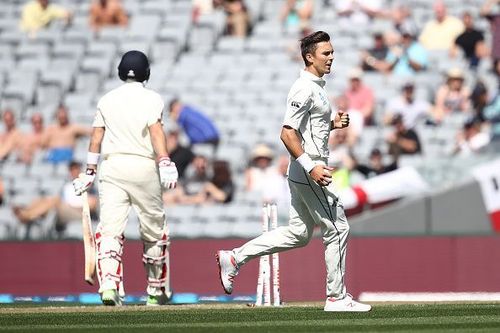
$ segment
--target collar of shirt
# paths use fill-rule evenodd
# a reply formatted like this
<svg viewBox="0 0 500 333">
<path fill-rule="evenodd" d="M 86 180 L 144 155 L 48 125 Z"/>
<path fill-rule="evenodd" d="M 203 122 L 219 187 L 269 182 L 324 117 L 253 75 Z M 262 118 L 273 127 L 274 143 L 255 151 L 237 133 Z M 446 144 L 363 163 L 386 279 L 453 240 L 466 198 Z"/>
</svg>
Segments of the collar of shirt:
<svg viewBox="0 0 500 333">
<path fill-rule="evenodd" d="M 312 81 L 316 83 L 321 87 L 323 88 L 325 86 L 326 82 L 323 78 L 318 77 L 310 72 L 305 70 L 301 70 L 300 75 L 301 78 L 307 79 Z"/>
</svg>

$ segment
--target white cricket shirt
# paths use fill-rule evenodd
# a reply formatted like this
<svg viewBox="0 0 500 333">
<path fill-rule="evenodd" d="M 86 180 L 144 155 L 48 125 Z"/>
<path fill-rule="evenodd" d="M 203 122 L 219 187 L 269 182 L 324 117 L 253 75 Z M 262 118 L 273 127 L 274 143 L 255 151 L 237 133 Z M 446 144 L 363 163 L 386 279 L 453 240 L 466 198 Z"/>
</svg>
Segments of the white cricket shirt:
<svg viewBox="0 0 500 333">
<path fill-rule="evenodd" d="M 324 79 L 318 77 L 308 71 L 302 70 L 299 77 L 292 86 L 287 97 L 287 108 L 285 118 L 283 124 L 291 127 L 299 132 L 302 142 L 302 146 L 305 152 L 312 158 L 320 158 L 327 159 L 329 154 L 328 142 L 331 126 L 331 116 L 332 112 L 327 93 L 324 88 L 326 83 Z"/>
<path fill-rule="evenodd" d="M 155 154 L 151 140 L 149 130 L 149 126 L 155 124 L 159 119 L 161 122 L 164 103 L 160 95 L 153 91 L 145 88 L 142 83 L 136 82 L 128 82 L 113 90 L 104 95 L 98 102 L 96 115 L 93 123 L 93 127 L 105 127 L 105 132 L 101 147 L 101 153 L 104 157 L 110 154 L 130 154 L 142 156 L 150 158 L 155 158 Z"/>
</svg>

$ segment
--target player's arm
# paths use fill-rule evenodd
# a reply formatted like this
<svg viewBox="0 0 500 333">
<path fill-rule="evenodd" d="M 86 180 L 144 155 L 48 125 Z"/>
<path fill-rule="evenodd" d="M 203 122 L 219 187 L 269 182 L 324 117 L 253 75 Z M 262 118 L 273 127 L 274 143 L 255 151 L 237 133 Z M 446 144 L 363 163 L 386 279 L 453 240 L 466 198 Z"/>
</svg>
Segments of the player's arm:
<svg viewBox="0 0 500 333">
<path fill-rule="evenodd" d="M 160 178 L 162 186 L 168 189 L 176 187 L 178 176 L 178 172 L 174 162 L 171 161 L 168 155 L 166 145 L 166 138 L 161 121 L 159 118 L 156 122 L 149 126 L 149 131 L 151 139 L 152 144 L 158 160 L 158 164 L 159 168 Z"/>
<path fill-rule="evenodd" d="M 334 169 L 322 164 L 316 165 L 304 150 L 301 144 L 301 140 L 296 130 L 287 124 L 282 127 L 280 138 L 289 152 L 302 166 L 320 186 L 327 186 L 331 181 L 331 171 Z"/>
<path fill-rule="evenodd" d="M 95 171 L 97 167 L 98 160 L 100 153 L 102 141 L 104 137 L 105 129 L 104 127 L 94 127 L 91 133 L 88 153 L 87 164 L 87 169 L 92 169 Z"/>
<path fill-rule="evenodd" d="M 149 125 L 149 130 L 152 144 L 156 154 L 158 158 L 166 157 L 168 158 L 169 157 L 167 152 L 166 143 L 166 137 L 163 130 L 163 126 L 159 120 L 157 122 L 150 126 Z"/>
<path fill-rule="evenodd" d="M 104 137 L 105 131 L 105 127 L 93 127 L 90 139 L 89 147 L 87 157 L 87 167 L 85 173 L 81 175 L 77 178 L 73 180 L 73 185 L 76 195 L 80 195 L 87 191 L 92 185 L 95 179 L 96 174 L 97 170 L 97 165 L 99 160 L 102 141 Z"/>
</svg>

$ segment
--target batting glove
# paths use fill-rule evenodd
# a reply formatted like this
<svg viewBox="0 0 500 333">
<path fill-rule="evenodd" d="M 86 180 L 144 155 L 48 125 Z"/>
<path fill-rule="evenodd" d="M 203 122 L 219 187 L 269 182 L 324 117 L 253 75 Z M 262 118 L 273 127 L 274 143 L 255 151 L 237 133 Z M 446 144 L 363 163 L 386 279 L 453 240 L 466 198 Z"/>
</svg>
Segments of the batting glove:
<svg viewBox="0 0 500 333">
<path fill-rule="evenodd" d="M 77 178 L 73 180 L 73 185 L 75 193 L 78 196 L 85 192 L 90 188 L 93 183 L 94 182 L 96 173 L 94 169 L 87 169 L 85 174 L 79 174 L 81 175 Z"/>
<path fill-rule="evenodd" d="M 160 159 L 158 164 L 161 184 L 164 188 L 168 189 L 172 189 L 176 187 L 177 182 L 178 178 L 178 172 L 175 163 L 171 161 L 169 157 L 164 157 Z"/>
</svg>

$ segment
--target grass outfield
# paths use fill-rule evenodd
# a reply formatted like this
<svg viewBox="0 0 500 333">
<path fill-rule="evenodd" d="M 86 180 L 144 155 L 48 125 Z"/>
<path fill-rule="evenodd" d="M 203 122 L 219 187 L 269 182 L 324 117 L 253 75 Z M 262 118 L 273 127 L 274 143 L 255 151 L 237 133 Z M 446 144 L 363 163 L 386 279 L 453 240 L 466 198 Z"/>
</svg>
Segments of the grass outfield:
<svg viewBox="0 0 500 333">
<path fill-rule="evenodd" d="M 322 311 L 322 303 L 297 303 L 278 308 L 252 308 L 242 305 L 207 304 L 201 305 L 181 305 L 151 308 L 143 306 L 127 306 L 114 308 L 106 307 L 54 307 L 0 306 L 0 331 L 25 332 L 55 331 L 64 332 L 201 332 L 249 332 L 253 333 L 272 332 L 344 332 L 351 331 L 394 332 L 427 331 L 500 332 L 500 303 L 452 304 L 409 304 L 375 305 L 370 313 L 326 313 Z"/>
</svg>

